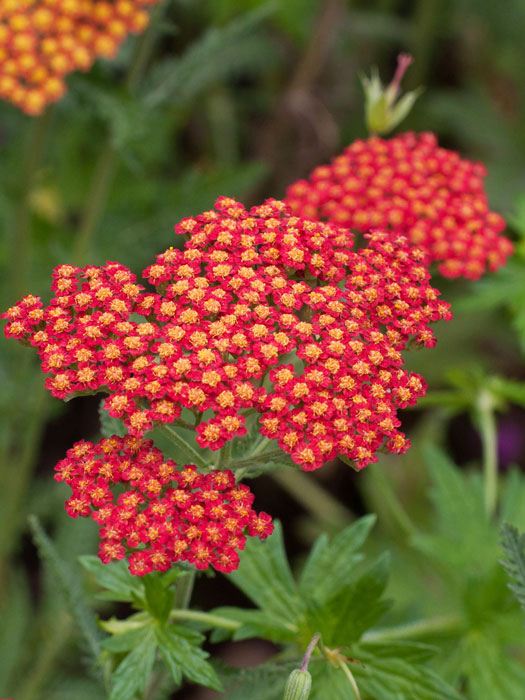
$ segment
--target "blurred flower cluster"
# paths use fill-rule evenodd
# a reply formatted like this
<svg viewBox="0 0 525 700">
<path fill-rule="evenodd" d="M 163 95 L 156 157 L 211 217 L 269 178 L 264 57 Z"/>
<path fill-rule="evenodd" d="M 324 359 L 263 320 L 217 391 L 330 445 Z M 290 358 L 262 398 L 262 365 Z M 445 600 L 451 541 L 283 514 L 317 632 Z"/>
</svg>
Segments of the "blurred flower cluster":
<svg viewBox="0 0 525 700">
<path fill-rule="evenodd" d="M 513 249 L 511 242 L 501 234 L 505 226 L 504 218 L 489 209 L 483 181 L 486 172 L 483 165 L 460 158 L 458 153 L 439 147 L 435 136 L 430 133 L 406 133 L 390 139 L 376 137 L 354 141 L 328 165 L 318 166 L 307 180 L 300 180 L 290 186 L 285 200 L 295 214 L 315 220 L 319 219 L 365 232 L 372 228 L 404 234 L 427 255 L 428 263 L 436 261 L 443 276 L 479 279 L 487 269 L 494 271 L 504 264 Z"/>
<path fill-rule="evenodd" d="M 149 15 L 144 8 L 157 4 L 160 0 L 118 0 L 111 2 L 104 0 L 3 0 L 0 4 L 0 98 L 8 100 L 27 113 L 33 115 L 39 115 L 49 103 L 60 99 L 66 89 L 64 78 L 68 73 L 77 70 L 88 71 L 97 57 L 112 58 L 128 34 L 142 32 L 148 24 Z"/>
</svg>

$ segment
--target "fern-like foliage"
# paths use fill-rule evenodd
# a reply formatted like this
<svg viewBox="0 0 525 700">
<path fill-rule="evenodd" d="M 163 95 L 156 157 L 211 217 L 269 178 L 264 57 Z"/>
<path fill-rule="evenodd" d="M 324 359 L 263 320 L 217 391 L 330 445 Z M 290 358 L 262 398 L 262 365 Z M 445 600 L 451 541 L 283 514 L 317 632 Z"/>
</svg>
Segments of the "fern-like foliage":
<svg viewBox="0 0 525 700">
<path fill-rule="evenodd" d="M 512 582 L 507 585 L 516 597 L 523 611 L 525 612 L 525 533 L 520 533 L 517 528 L 508 523 L 504 523 L 501 530 L 501 545 L 506 557 L 500 561 L 503 567 Z"/>
</svg>

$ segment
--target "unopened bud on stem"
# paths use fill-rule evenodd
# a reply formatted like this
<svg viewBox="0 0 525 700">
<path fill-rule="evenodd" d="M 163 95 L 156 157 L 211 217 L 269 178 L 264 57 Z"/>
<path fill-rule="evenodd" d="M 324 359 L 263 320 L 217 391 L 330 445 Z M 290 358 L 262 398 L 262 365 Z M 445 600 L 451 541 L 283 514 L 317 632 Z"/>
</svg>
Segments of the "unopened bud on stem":
<svg viewBox="0 0 525 700">
<path fill-rule="evenodd" d="M 307 669 L 310 658 L 313 651 L 320 638 L 320 634 L 316 633 L 312 639 L 306 650 L 300 669 L 296 669 L 290 673 L 284 691 L 283 700 L 309 700 L 312 683 L 311 676 Z"/>
<path fill-rule="evenodd" d="M 400 85 L 405 72 L 414 59 L 408 54 L 399 54 L 398 59 L 398 65 L 393 78 L 388 86 L 383 86 L 376 67 L 372 68 L 371 78 L 361 77 L 366 101 L 365 110 L 367 126 L 371 134 L 383 134 L 388 132 L 400 123 L 408 114 L 422 89 L 420 88 L 407 93 L 398 99 L 401 91 Z"/>
</svg>

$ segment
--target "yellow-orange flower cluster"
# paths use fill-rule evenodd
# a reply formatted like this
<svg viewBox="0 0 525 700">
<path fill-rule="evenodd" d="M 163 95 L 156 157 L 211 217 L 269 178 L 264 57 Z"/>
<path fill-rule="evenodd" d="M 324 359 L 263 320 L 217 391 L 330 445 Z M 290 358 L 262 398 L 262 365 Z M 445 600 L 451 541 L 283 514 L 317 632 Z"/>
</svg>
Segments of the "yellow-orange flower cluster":
<svg viewBox="0 0 525 700">
<path fill-rule="evenodd" d="M 64 78 L 67 73 L 77 70 L 87 71 L 97 57 L 113 58 L 128 33 L 141 33 L 148 24 L 149 17 L 144 7 L 155 5 L 161 0 L 1 0 L 0 5 L 0 98 L 10 101 L 25 112 L 32 115 L 39 115 L 49 103 L 60 99 L 66 89 Z"/>
</svg>

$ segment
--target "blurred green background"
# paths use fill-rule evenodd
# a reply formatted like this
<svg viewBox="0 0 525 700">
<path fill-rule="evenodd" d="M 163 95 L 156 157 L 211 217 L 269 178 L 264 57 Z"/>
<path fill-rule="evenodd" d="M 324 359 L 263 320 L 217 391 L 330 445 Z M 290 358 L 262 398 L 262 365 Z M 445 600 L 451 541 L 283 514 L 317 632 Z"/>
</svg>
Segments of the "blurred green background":
<svg viewBox="0 0 525 700">
<path fill-rule="evenodd" d="M 59 263 L 98 264 L 117 259 L 137 273 L 174 241 L 172 227 L 180 218 L 210 208 L 218 195 L 238 196 L 247 206 L 284 193 L 286 186 L 337 153 L 353 139 L 365 136 L 362 92 L 358 76 L 377 64 L 385 83 L 391 78 L 399 51 L 411 52 L 415 59 L 403 85 L 426 87 L 401 129 L 434 131 L 443 146 L 459 150 L 464 157 L 483 161 L 488 168 L 487 189 L 492 207 L 511 218 L 525 186 L 525 85 L 523 78 L 524 1 L 494 3 L 488 0 L 307 0 L 277 0 L 271 4 L 250 0 L 166 0 L 155 10 L 151 27 L 143 36 L 129 38 L 114 62 L 99 61 L 90 73 L 70 75 L 68 94 L 39 119 L 29 118 L 7 103 L 0 103 L 1 310 L 29 292 L 48 299 L 51 269 Z M 28 513 L 37 513 L 67 560 L 96 551 L 96 529 L 83 522 L 72 523 L 63 512 L 64 490 L 52 480 L 53 466 L 75 440 L 97 436 L 97 400 L 77 399 L 66 406 L 46 396 L 33 353 L 3 339 L 0 345 L 1 410 L 0 441 L 0 693 L 20 700 L 100 698 L 100 690 L 83 667 L 73 625 L 55 582 L 40 565 L 26 527 Z M 482 310 L 458 302 L 455 321 L 438 329 L 438 348 L 410 357 L 410 367 L 423 373 L 432 388 L 443 387 L 447 369 L 477 366 L 517 379 L 525 379 L 520 339 L 511 325 L 514 310 L 505 306 L 506 293 L 493 295 Z M 406 416 L 416 447 L 403 472 L 392 457 L 388 476 L 414 512 L 424 511 L 424 477 L 417 472 L 417 436 L 428 431 L 447 444 L 461 463 L 476 459 L 480 452 L 475 430 L 467 416 L 437 421 L 422 412 Z M 283 519 L 291 549 L 300 553 L 321 528 L 335 528 L 343 519 L 330 506 L 313 521 L 290 491 L 262 478 L 254 484 L 260 507 Z M 325 468 L 311 477 L 356 513 L 383 506 L 373 479 L 352 474 L 340 466 Z M 524 460 L 525 413 L 515 405 L 500 424 L 511 437 L 505 462 Z M 434 281 L 452 304 L 485 288 L 463 282 Z M 234 591 L 216 580 L 196 596 L 201 605 L 223 604 Z M 508 269 L 516 289 L 525 273 L 523 259 Z"/>
</svg>

